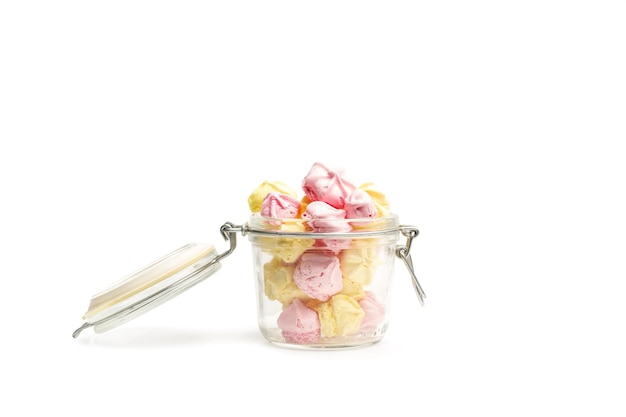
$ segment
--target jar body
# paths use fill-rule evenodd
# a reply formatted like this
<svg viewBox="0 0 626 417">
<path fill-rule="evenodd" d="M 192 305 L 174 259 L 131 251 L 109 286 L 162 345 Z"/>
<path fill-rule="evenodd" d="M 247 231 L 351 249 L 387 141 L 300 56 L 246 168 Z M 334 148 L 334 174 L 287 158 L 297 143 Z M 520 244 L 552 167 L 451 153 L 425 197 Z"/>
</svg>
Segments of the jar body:
<svg viewBox="0 0 626 417">
<path fill-rule="evenodd" d="M 344 219 L 315 224 L 301 219 L 269 219 L 254 215 L 250 218 L 248 235 L 252 246 L 253 263 L 257 292 L 258 323 L 262 334 L 269 342 L 289 347 L 306 348 L 348 348 L 364 346 L 379 342 L 383 338 L 389 323 L 390 288 L 394 270 L 396 243 L 399 235 L 397 217 L 392 215 L 383 218 L 351 220 Z"/>
</svg>

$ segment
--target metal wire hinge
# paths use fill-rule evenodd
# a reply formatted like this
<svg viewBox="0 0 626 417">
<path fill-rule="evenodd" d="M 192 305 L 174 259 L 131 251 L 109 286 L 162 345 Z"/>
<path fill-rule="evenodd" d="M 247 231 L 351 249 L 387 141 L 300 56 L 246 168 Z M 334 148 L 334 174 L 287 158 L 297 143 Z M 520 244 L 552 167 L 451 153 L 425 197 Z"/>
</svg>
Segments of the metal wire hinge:
<svg viewBox="0 0 626 417">
<path fill-rule="evenodd" d="M 247 228 L 246 226 L 233 224 L 233 223 L 228 222 L 223 224 L 220 228 L 220 232 L 225 241 L 229 241 L 230 245 L 229 249 L 222 253 L 217 256 L 214 261 L 215 262 L 219 261 L 233 253 L 236 248 L 237 243 L 236 236 L 237 232 L 241 232 L 243 236 L 246 234 Z"/>
<path fill-rule="evenodd" d="M 412 280 L 412 284 L 421 305 L 424 306 L 424 301 L 426 295 L 420 284 L 415 272 L 410 252 L 413 239 L 418 236 L 419 230 L 412 226 L 401 225 L 399 229 L 403 236 L 407 238 L 405 245 L 396 247 L 396 255 L 403 261 L 409 272 Z M 214 261 L 214 263 L 230 255 L 236 249 L 236 235 L 238 231 L 244 236 L 249 232 L 248 225 L 237 225 L 228 222 L 221 226 L 220 231 L 224 239 L 230 243 L 229 249 L 218 256 Z"/>
<path fill-rule="evenodd" d="M 412 242 L 414 238 L 418 236 L 419 232 L 417 228 L 409 226 L 400 226 L 401 233 L 407 238 L 405 246 L 398 246 L 396 249 L 396 255 L 403 260 L 411 276 L 414 289 L 421 305 L 423 306 L 426 295 L 421 286 L 416 276 L 410 252 Z"/>
</svg>

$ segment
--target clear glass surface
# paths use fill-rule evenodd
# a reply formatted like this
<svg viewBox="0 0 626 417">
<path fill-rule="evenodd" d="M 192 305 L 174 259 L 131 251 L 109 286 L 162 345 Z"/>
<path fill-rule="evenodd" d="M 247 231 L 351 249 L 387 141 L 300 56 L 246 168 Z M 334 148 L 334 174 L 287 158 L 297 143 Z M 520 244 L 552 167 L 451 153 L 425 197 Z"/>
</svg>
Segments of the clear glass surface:
<svg viewBox="0 0 626 417">
<path fill-rule="evenodd" d="M 253 267 L 257 291 L 258 322 L 261 332 L 268 341 L 281 346 L 306 349 L 325 348 L 354 348 L 380 342 L 388 328 L 390 289 L 394 269 L 396 244 L 399 234 L 397 216 L 363 219 L 324 220 L 323 224 L 311 224 L 316 220 L 298 219 L 274 219 L 253 215 L 248 222 L 248 236 L 252 245 Z"/>
</svg>

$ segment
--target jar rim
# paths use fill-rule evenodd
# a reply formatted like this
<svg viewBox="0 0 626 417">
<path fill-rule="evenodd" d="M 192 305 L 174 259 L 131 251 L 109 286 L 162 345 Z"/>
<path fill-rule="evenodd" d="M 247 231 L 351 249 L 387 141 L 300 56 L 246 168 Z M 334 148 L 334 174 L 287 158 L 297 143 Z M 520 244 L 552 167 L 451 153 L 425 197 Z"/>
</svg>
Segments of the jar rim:
<svg viewBox="0 0 626 417">
<path fill-rule="evenodd" d="M 300 237 L 307 236 L 324 237 L 328 236 L 337 237 L 343 236 L 348 237 L 375 235 L 399 232 L 400 228 L 399 218 L 396 214 L 390 213 L 384 216 L 372 218 L 346 219 L 314 219 L 292 218 L 274 218 L 261 216 L 260 213 L 253 213 L 249 218 L 248 222 L 244 229 L 244 234 L 279 235 L 285 237 Z M 315 227 L 316 223 L 323 223 L 323 227 Z"/>
</svg>

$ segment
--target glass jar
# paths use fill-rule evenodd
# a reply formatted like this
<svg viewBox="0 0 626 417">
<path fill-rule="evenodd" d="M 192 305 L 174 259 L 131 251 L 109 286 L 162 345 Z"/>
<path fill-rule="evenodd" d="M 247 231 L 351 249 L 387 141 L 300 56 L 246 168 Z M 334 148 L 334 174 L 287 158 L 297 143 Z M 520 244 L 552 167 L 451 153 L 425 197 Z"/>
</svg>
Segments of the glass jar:
<svg viewBox="0 0 626 417">
<path fill-rule="evenodd" d="M 273 344 L 301 348 L 344 348 L 364 346 L 379 342 L 385 334 L 389 321 L 390 290 L 394 269 L 396 246 L 401 230 L 397 215 L 367 219 L 316 220 L 268 218 L 253 214 L 249 220 L 246 232 L 252 245 L 253 268 L 257 291 L 258 322 L 262 335 Z"/>
</svg>

